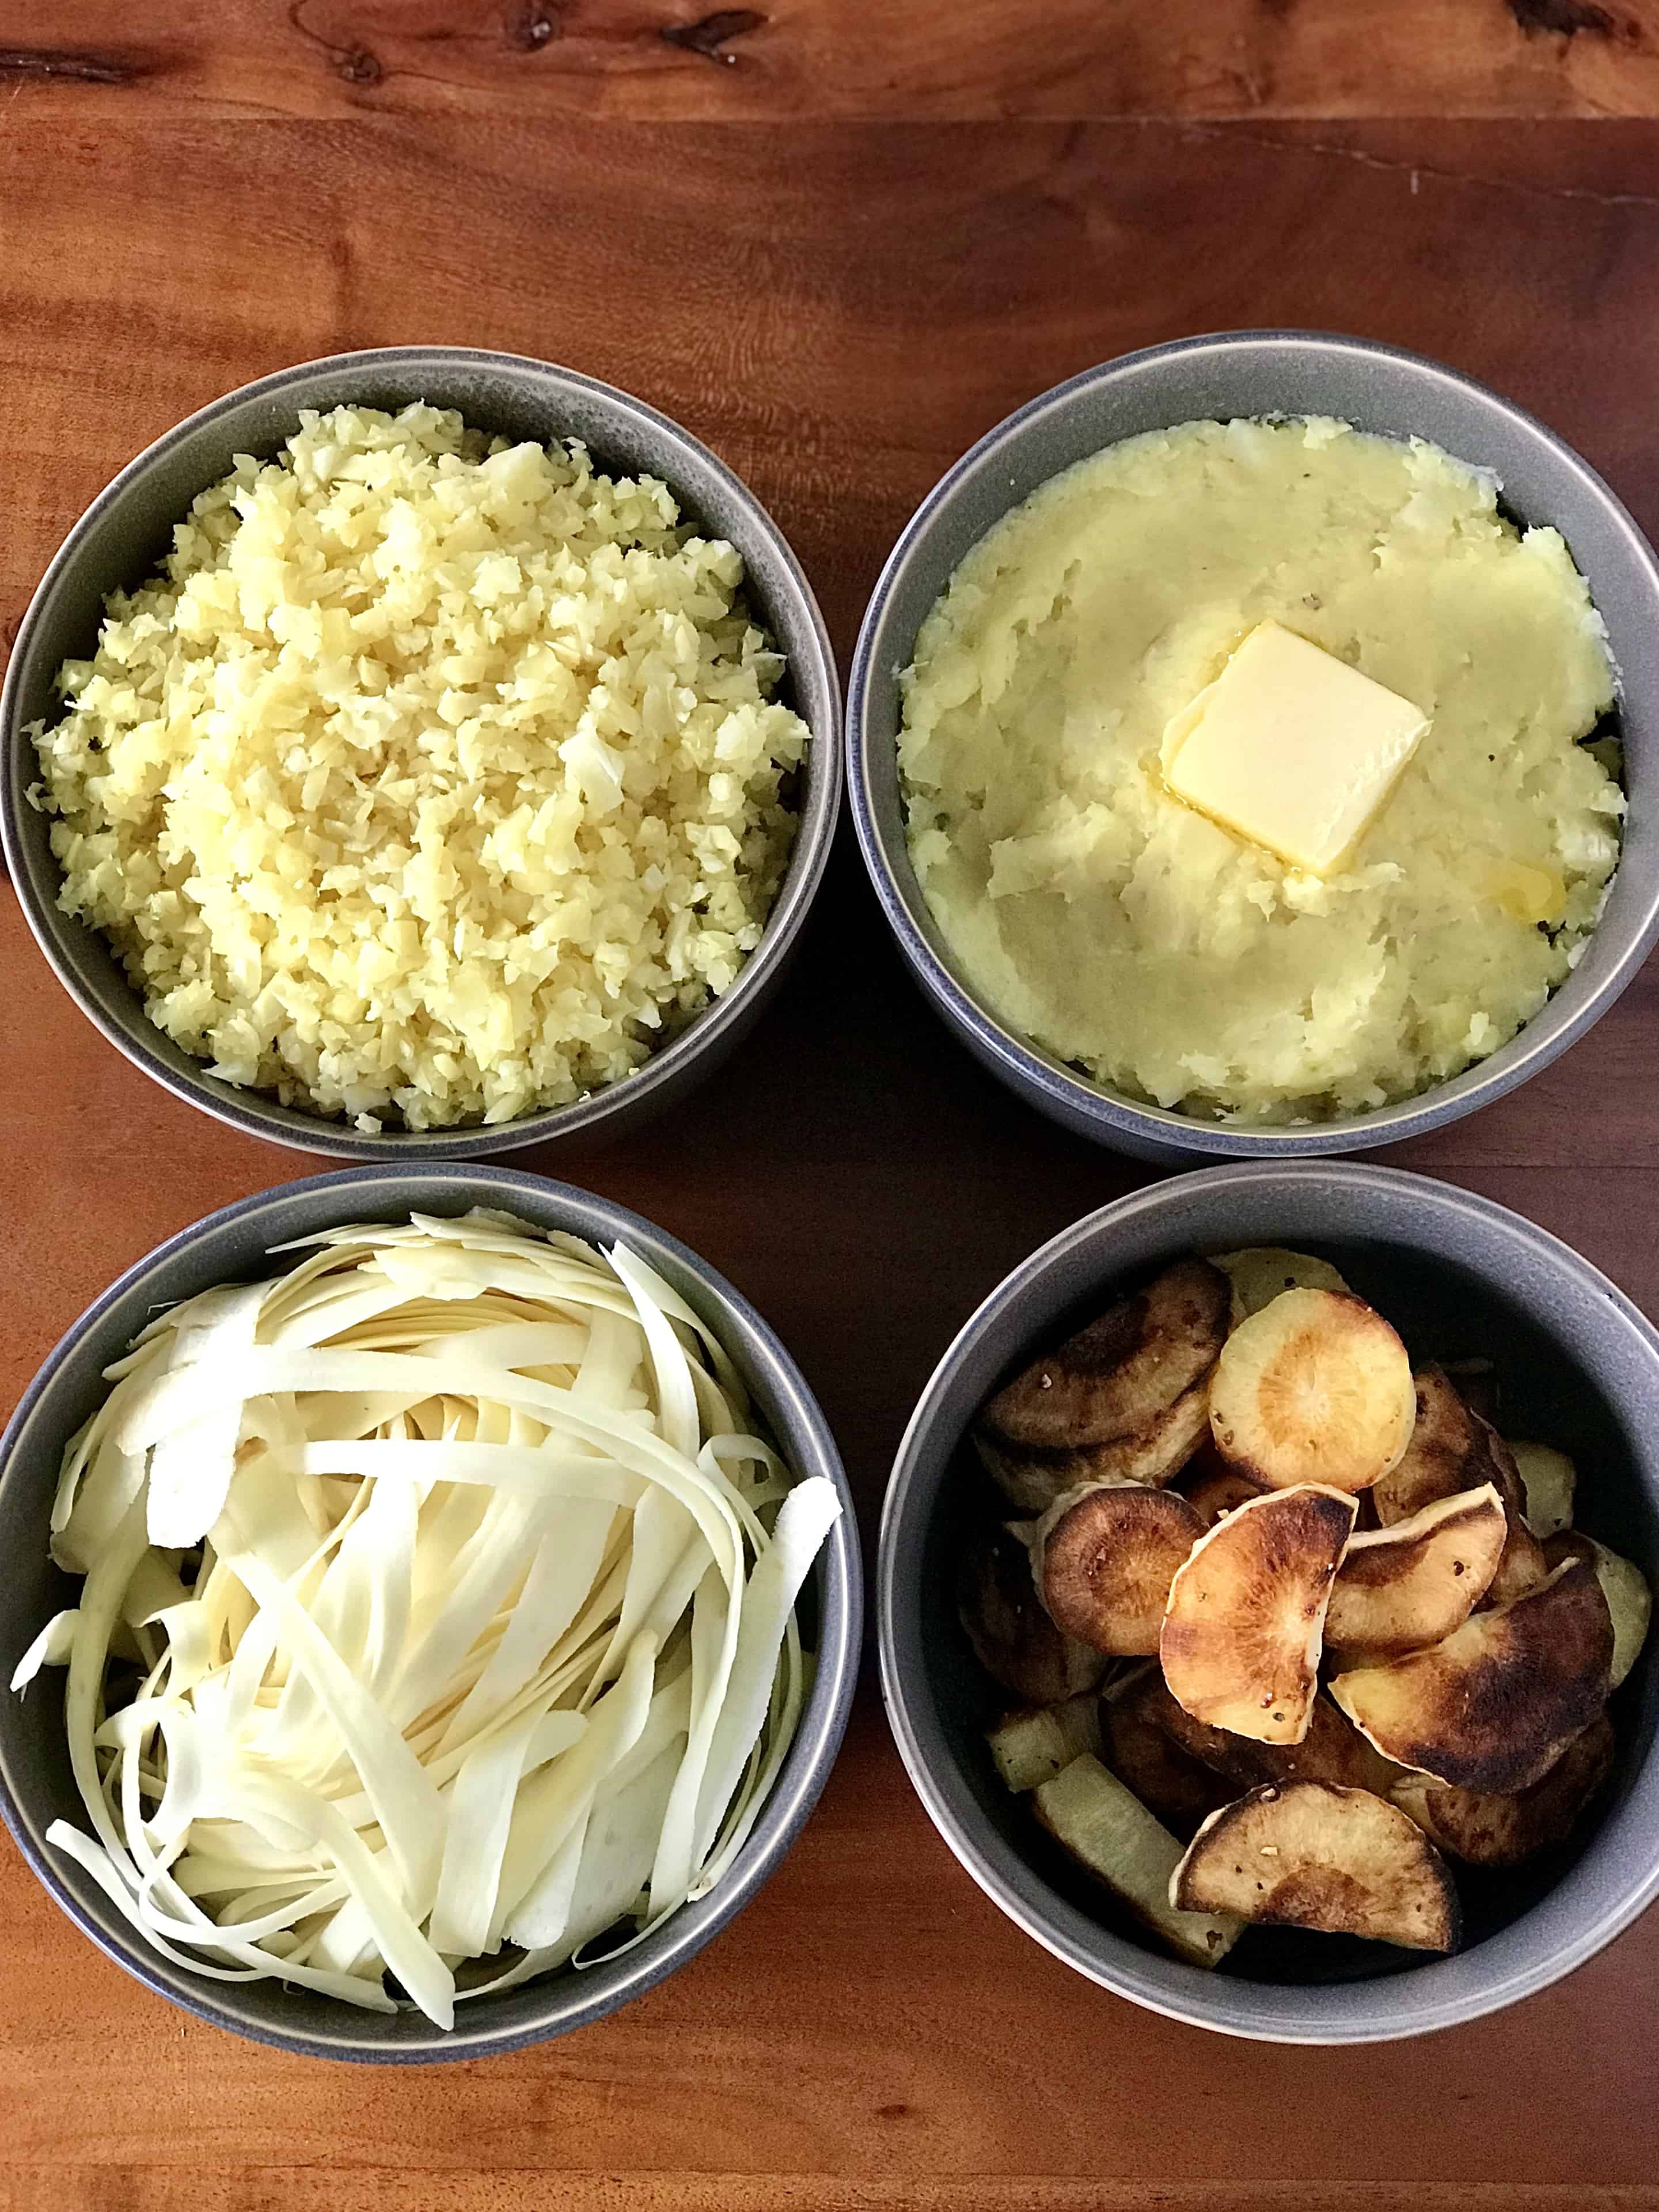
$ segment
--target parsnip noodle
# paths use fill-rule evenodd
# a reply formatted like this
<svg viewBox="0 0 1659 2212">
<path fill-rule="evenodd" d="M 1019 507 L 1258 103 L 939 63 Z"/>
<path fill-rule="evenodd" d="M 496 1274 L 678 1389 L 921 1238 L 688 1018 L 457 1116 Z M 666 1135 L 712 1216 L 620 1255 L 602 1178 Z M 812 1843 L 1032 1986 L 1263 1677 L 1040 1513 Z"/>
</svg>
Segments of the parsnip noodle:
<svg viewBox="0 0 1659 2212">
<path fill-rule="evenodd" d="M 177 1964 L 219 1980 L 276 1978 L 376 2010 L 393 2009 L 387 1975 L 440 2027 L 453 2027 L 455 2002 L 584 1960 L 583 1948 L 618 1928 L 633 1942 L 725 1875 L 757 1820 L 794 1736 L 810 1674 L 794 1607 L 840 1504 L 826 1477 L 798 1481 L 755 1429 L 742 1384 L 715 1335 L 643 1260 L 478 1209 L 463 1217 L 343 1227 L 306 1242 L 292 1271 L 258 1285 L 217 1287 L 156 1316 L 105 1376 L 114 1387 L 67 1448 L 52 1519 L 53 1559 L 83 1580 L 78 1605 L 43 1628 L 12 1680 L 21 1692 L 43 1665 L 68 1666 L 64 1725 L 91 1834 L 58 1820 L 47 1841 L 88 1872 L 153 1948 Z"/>
</svg>

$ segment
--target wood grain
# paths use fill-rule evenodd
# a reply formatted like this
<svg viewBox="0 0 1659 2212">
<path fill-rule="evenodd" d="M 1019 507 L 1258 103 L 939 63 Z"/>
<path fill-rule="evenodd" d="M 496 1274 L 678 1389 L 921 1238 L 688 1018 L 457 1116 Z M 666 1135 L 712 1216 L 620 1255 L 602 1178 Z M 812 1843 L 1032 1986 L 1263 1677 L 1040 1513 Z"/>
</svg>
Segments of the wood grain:
<svg viewBox="0 0 1659 2212">
<path fill-rule="evenodd" d="M 193 192 L 183 222 L 176 166 L 144 128 L 28 114 L 18 100 L 0 134 L 0 264 L 5 288 L 0 370 L 10 379 L 7 532 L 0 535 L 0 625 L 16 622 L 44 558 L 82 506 L 130 454 L 202 401 L 269 368 L 344 347 L 416 340 L 501 345 L 572 363 L 641 392 L 710 441 L 774 507 L 810 570 L 844 652 L 891 537 L 944 467 L 1012 405 L 1102 357 L 1198 330 L 1280 323 L 1348 330 L 1447 355 L 1552 420 L 1651 524 L 1659 519 L 1659 360 L 1643 317 L 1659 283 L 1659 125 L 1562 124 L 1524 135 L 1498 124 L 1237 126 L 1176 124 L 744 126 L 573 125 L 553 134 L 505 118 L 486 133 L 462 118 L 198 125 L 190 160 L 217 188 Z"/>
<path fill-rule="evenodd" d="M 1158 7 L 1141 0 L 957 0 L 950 7 L 890 0 L 765 0 L 764 6 L 710 6 L 708 0 L 244 0 L 234 8 L 195 0 L 137 14 L 120 0 L 11 0 L 0 35 L 0 70 L 33 107 L 78 114 L 331 118 L 460 112 L 538 118 L 965 120 L 1018 118 L 1653 115 L 1659 108 L 1659 0 L 1200 0 Z"/>
<path fill-rule="evenodd" d="M 768 2176 L 762 2201 L 750 2176 L 737 2172 L 661 2177 L 613 2173 L 572 2179 L 532 2169 L 465 2176 L 410 2174 L 396 2168 L 373 2168 L 352 2178 L 379 2212 L 718 2212 L 763 2201 L 768 2212 L 957 2212 L 966 2201 L 959 2180 L 899 2179 L 844 2182 L 814 2175 Z M 1137 2181 L 1100 2182 L 1070 2177 L 1054 2180 L 975 2181 L 971 2201 L 984 2212 L 1655 2212 L 1659 2189 L 1638 2186 L 1583 2193 L 1575 2186 L 1359 2185 L 1204 2184 L 1194 2186 Z M 70 2169 L 52 2166 L 15 2168 L 0 2179 L 0 2212 L 162 2212 L 178 2201 L 170 2178 L 147 2168 Z M 274 2166 L 205 2177 L 191 2198 L 197 2212 L 334 2212 L 342 2201 L 339 2175 Z"/>
<path fill-rule="evenodd" d="M 202 2027 L 144 1994 L 70 1932 L 33 1881 L 13 1864 L 4 1878 L 7 2117 L 2 2173 L 36 2166 L 83 2176 L 87 2203 L 121 2204 L 122 2176 L 149 2174 L 147 2204 L 191 2205 L 200 2174 L 326 2176 L 335 2206 L 375 2205 L 387 2170 L 419 2174 L 439 2203 L 490 2203 L 485 2187 L 567 2192 L 610 2179 L 647 2206 L 687 2186 L 768 2204 L 792 2176 L 798 2203 L 835 2206 L 867 2188 L 880 2206 L 919 2181 L 955 2204 L 1056 2203 L 1081 2182 L 1141 2186 L 1212 2193 L 1265 2177 L 1302 2190 L 1442 2185 L 1538 2185 L 1653 2187 L 1653 2124 L 1644 2108 L 1651 2056 L 1639 2032 L 1659 1964 L 1659 1925 L 1650 1919 L 1566 1984 L 1492 2021 L 1389 2051 L 1306 2051 L 1226 2043 L 1123 2007 L 1038 1951 L 979 1893 L 945 1854 L 900 1773 L 873 1698 L 866 1699 L 821 1811 L 763 1896 L 707 1952 L 617 2019 L 562 2043 L 460 2066 L 389 2072 L 294 2061 Z"/>
<path fill-rule="evenodd" d="M 1502 6 L 1093 9 L 934 8 L 777 0 L 727 66 L 696 52 L 601 37 L 620 12 L 578 0 L 541 46 L 501 52 L 500 9 L 403 66 L 459 9 L 307 7 L 309 28 L 393 64 L 348 80 L 274 6 L 33 7 L 9 0 L 0 49 L 69 55 L 64 69 L 0 62 L 0 631 L 9 636 L 50 551 L 85 501 L 135 450 L 204 398 L 284 362 L 347 346 L 428 338 L 504 346 L 560 359 L 640 391 L 716 446 L 780 516 L 818 586 L 843 655 L 891 537 L 941 469 L 1013 404 L 1098 358 L 1199 328 L 1289 321 L 1365 331 L 1442 355 L 1533 405 L 1659 526 L 1659 126 L 1645 122 L 1354 121 L 1345 108 L 1480 106 L 1531 115 L 1640 105 L 1651 7 L 1571 8 L 1632 28 L 1524 35 Z M 692 1966 L 607 2025 L 512 2058 L 406 2073 L 308 2067 L 203 2028 L 146 1995 L 70 1929 L 8 1844 L 0 1848 L 0 2207 L 13 2212 L 704 2212 L 741 2203 L 801 2212 L 1659 2212 L 1659 2107 L 1650 2093 L 1659 1915 L 1544 1997 L 1424 2045 L 1343 2053 L 1227 2045 L 1104 1996 L 1030 1945 L 956 1867 L 908 1787 L 867 1684 L 842 1760 L 807 1833 L 765 1894 Z M 668 1125 L 600 1152 L 517 1156 L 610 1194 L 686 1238 L 751 1296 L 798 1353 L 842 1442 L 871 1539 L 894 1443 L 935 1358 L 978 1299 L 1039 1241 L 1146 1175 L 1036 1120 L 957 1053 L 908 986 L 844 838 L 787 997 L 728 1074 Z M 324 1164 L 226 1132 L 141 1079 L 67 1005 L 1 884 L 0 1409 L 15 1399 L 56 1337 L 122 1267 L 210 1207 Z M 1509 1101 L 1390 1157 L 1502 1199 L 1562 1232 L 1655 1312 L 1659 973 L 1650 969 L 1586 1042 Z M 1213 56 L 1246 32 L 1277 58 L 1269 92 L 1232 123 Z M 990 121 L 1114 111 L 1129 119 Z"/>
</svg>

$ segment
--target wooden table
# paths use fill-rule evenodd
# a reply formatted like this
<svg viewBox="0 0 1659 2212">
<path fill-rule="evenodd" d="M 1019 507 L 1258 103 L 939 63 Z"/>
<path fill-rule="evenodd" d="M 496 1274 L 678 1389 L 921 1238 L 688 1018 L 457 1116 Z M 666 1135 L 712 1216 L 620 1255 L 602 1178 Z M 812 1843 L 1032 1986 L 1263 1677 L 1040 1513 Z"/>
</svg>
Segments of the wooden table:
<svg viewBox="0 0 1659 2212">
<path fill-rule="evenodd" d="M 0 623 L 9 641 L 47 556 L 93 492 L 139 447 L 207 398 L 287 362 L 349 347 L 428 339 L 508 348 L 566 362 L 641 393 L 702 434 L 754 484 L 798 546 L 845 656 L 880 559 L 910 509 L 952 458 L 1017 403 L 1087 364 L 1148 342 L 1226 325 L 1298 324 L 1372 334 L 1442 356 L 1533 406 L 1659 526 L 1659 4 L 1649 0 L 775 0 L 696 18 L 697 0 L 0 0 Z M 0 1850 L 0 2205 L 9 2212 L 357 2212 L 981 2207 L 1002 2212 L 1478 2212 L 1659 2208 L 1659 1912 L 1565 1985 L 1492 2021 L 1406 2047 L 1315 2054 L 1224 2043 L 1120 2004 L 1038 1952 L 982 1898 L 933 1832 L 900 1769 L 870 1685 L 818 1814 L 766 1894 L 693 1965 L 611 2023 L 512 2058 L 403 2073 L 302 2064 L 199 2026 L 138 1989 L 71 1929 L 6 1844 Z M 756 1299 L 799 1356 L 839 1433 L 872 1536 L 890 1457 L 912 1399 L 957 1322 L 1038 1242 L 1146 1173 L 1048 1127 L 970 1066 L 908 986 L 845 837 L 791 991 L 732 1071 L 671 1125 L 575 1164 L 576 1175 L 685 1237 Z M 60 1332 L 122 1267 L 210 1207 L 321 1164 L 226 1132 L 146 1082 L 73 1012 L 0 889 L 0 956 L 10 1018 L 0 1033 L 0 1400 L 9 1406 Z M 1494 1195 L 1559 1231 L 1659 1313 L 1656 979 L 1651 969 L 1587 1041 L 1518 1096 L 1389 1158 Z"/>
</svg>

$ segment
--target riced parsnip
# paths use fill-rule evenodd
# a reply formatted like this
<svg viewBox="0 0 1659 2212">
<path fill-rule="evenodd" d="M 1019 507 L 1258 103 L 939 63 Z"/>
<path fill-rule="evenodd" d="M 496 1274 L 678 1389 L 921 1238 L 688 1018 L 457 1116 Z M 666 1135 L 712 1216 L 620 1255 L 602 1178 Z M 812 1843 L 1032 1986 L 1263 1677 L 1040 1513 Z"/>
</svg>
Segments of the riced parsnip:
<svg viewBox="0 0 1659 2212">
<path fill-rule="evenodd" d="M 797 1480 L 754 1427 L 739 1381 L 717 1339 L 647 1264 L 482 1212 L 334 1230 L 271 1281 L 216 1288 L 160 1315 L 109 1370 L 110 1395 L 67 1447 L 52 1524 L 54 1559 L 82 1580 L 77 1603 L 42 1628 L 11 1682 L 21 1692 L 44 1666 L 68 1666 L 64 1723 L 88 1830 L 60 1819 L 46 1835 L 162 1955 L 213 1979 L 276 1978 L 375 2010 L 392 2009 L 387 1975 L 441 2027 L 458 2002 L 574 1962 L 602 1936 L 626 1943 L 720 1881 L 749 1837 L 793 1741 L 808 1680 L 795 1600 L 841 1507 L 827 1477 Z"/>
<path fill-rule="evenodd" d="M 94 659 L 64 666 L 64 719 L 33 730 L 64 883 L 59 904 L 109 935 L 156 1025 L 222 1079 L 366 1128 L 503 1122 L 617 1080 L 731 984 L 763 933 L 796 828 L 787 787 L 810 741 L 805 724 L 773 696 L 784 664 L 743 609 L 738 552 L 686 526 L 665 483 L 598 476 L 584 448 L 490 441 L 453 413 L 416 404 L 394 416 L 361 408 L 307 414 L 275 462 L 247 459 L 196 501 L 157 580 L 109 599 Z"/>
</svg>

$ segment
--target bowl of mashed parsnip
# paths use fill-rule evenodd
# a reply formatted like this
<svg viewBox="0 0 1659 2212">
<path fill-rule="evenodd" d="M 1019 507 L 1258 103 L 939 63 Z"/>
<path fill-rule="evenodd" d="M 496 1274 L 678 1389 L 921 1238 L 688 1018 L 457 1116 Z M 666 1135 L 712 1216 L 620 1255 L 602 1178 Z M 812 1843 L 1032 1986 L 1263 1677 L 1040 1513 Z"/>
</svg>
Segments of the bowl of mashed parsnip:
<svg viewBox="0 0 1659 2212">
<path fill-rule="evenodd" d="M 981 1060 L 1053 1117 L 1103 1141 L 1150 1156 L 1328 1152 L 1396 1140 L 1487 1103 L 1553 1059 L 1613 1002 L 1659 933 L 1659 836 L 1645 797 L 1659 763 L 1659 565 L 1614 495 L 1564 442 L 1505 400 L 1438 365 L 1357 339 L 1244 332 L 1177 343 L 1106 364 L 1036 401 L 988 434 L 937 487 L 902 535 L 871 602 L 852 682 L 848 737 L 860 840 L 889 920 L 929 997 Z"/>
</svg>

